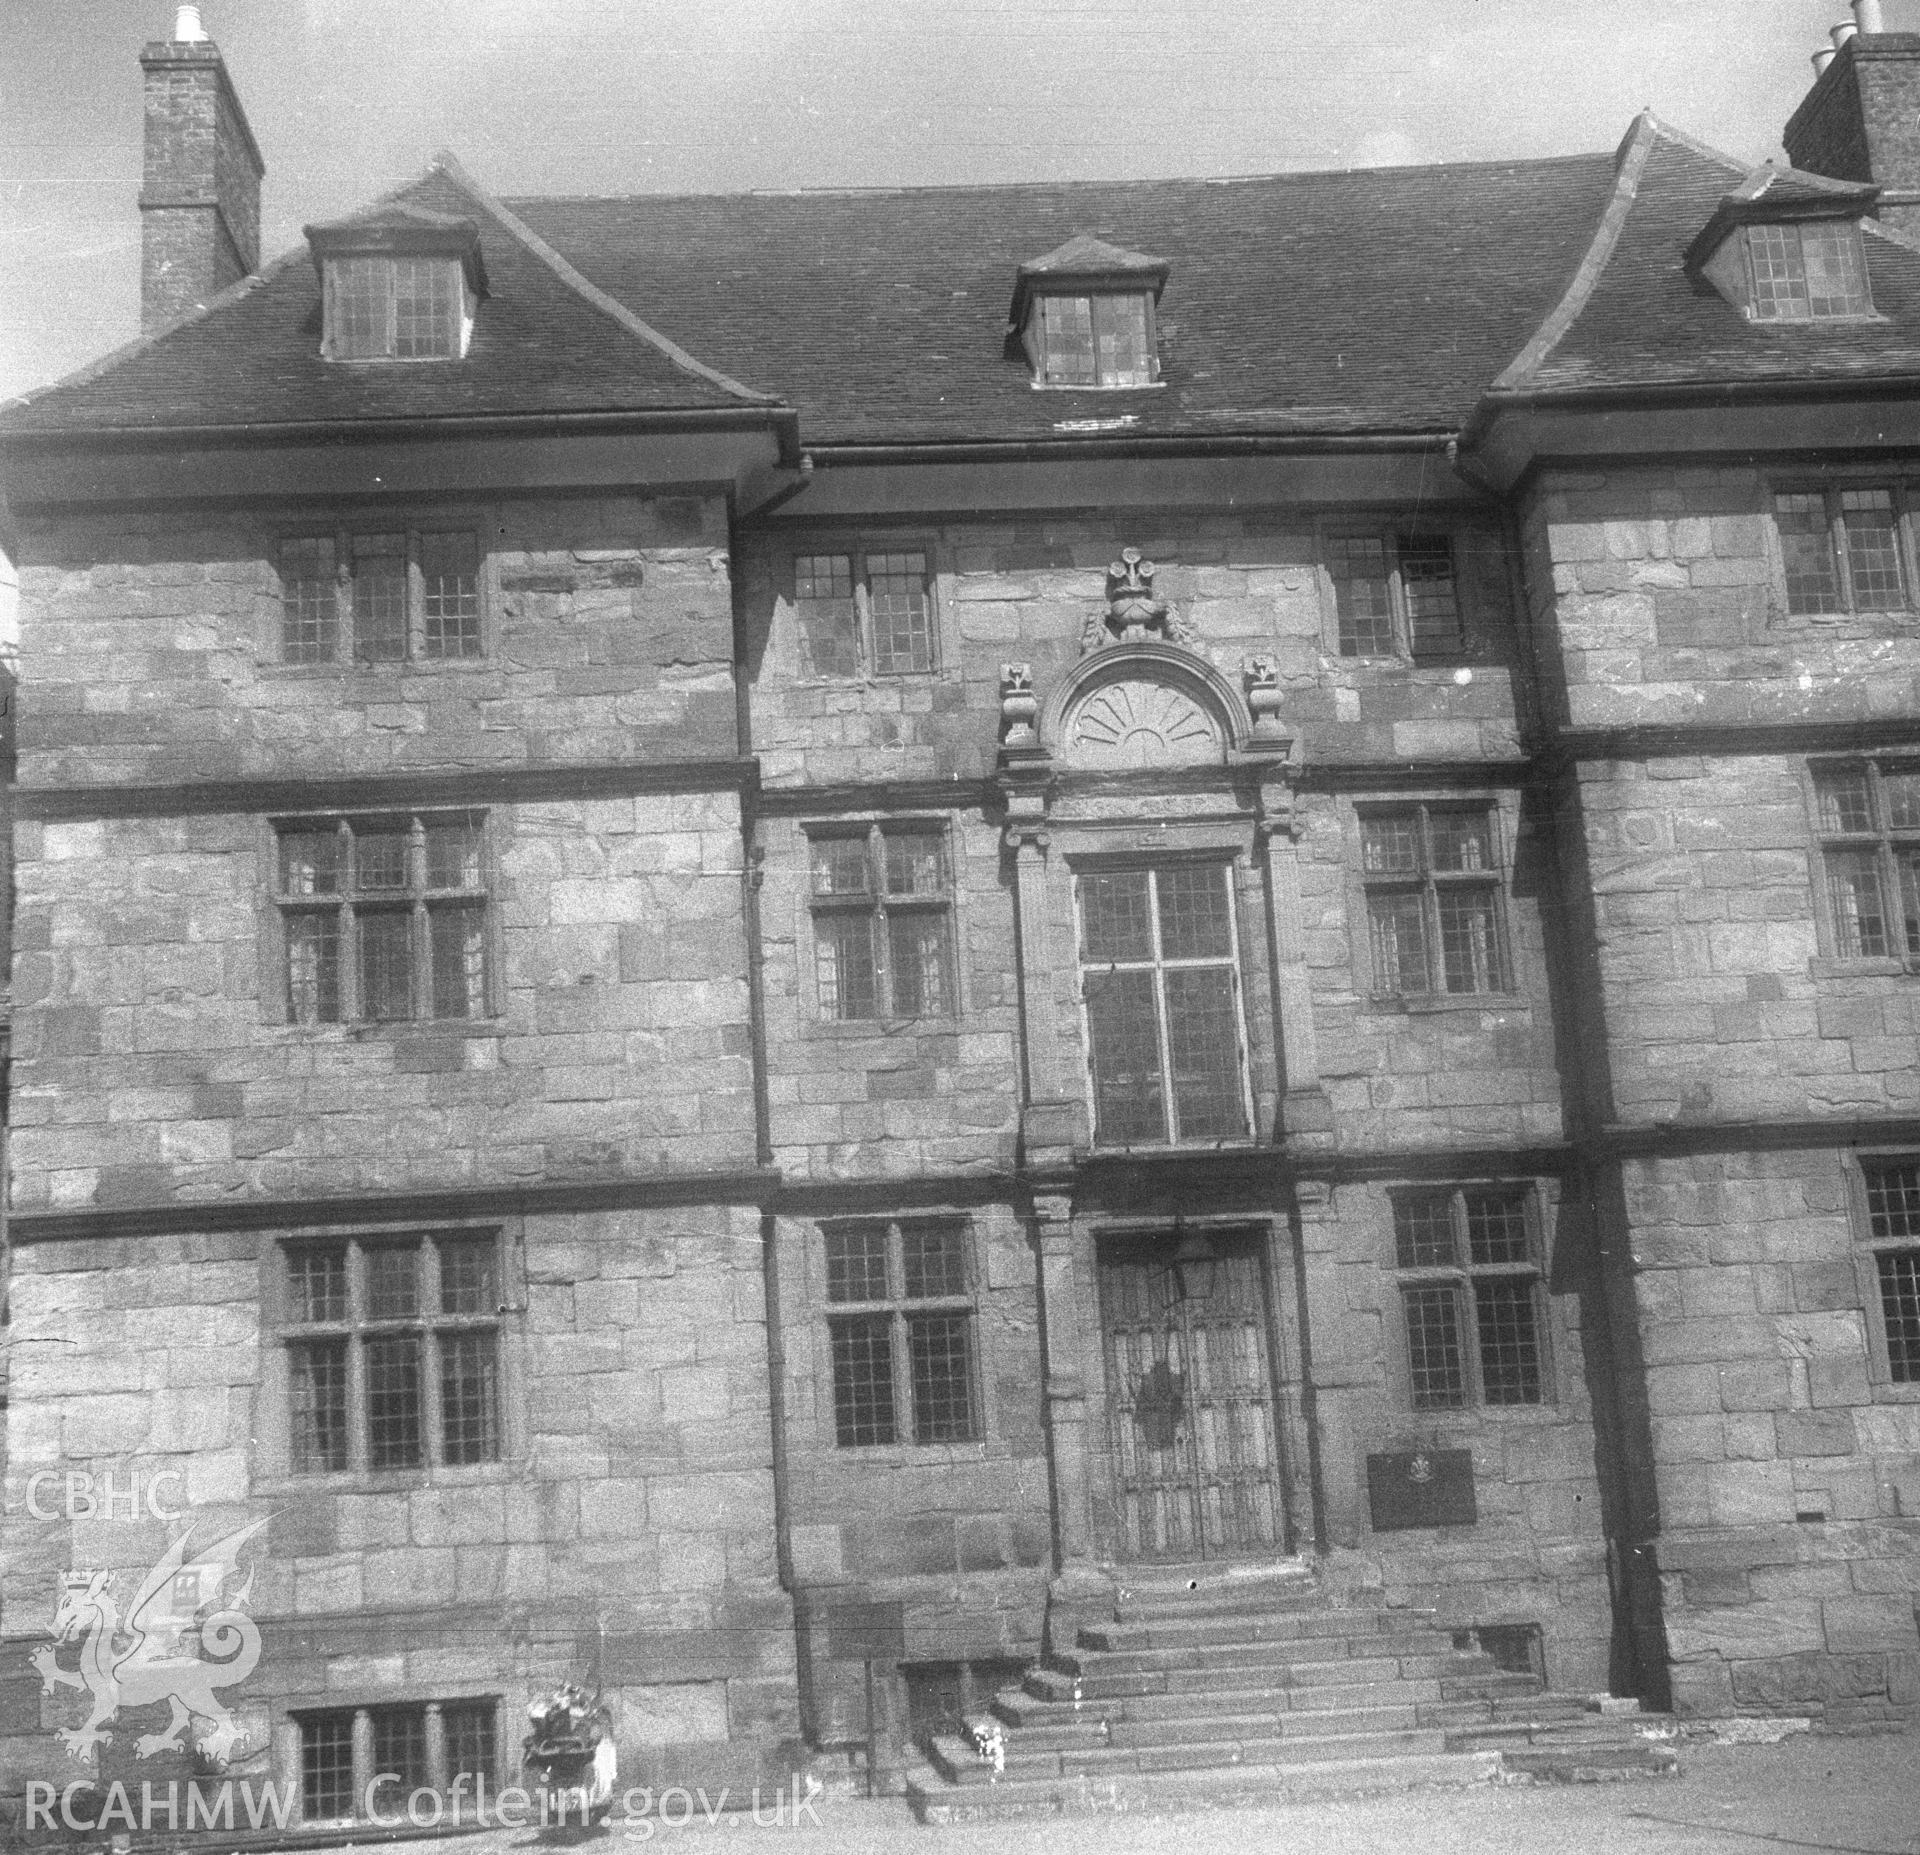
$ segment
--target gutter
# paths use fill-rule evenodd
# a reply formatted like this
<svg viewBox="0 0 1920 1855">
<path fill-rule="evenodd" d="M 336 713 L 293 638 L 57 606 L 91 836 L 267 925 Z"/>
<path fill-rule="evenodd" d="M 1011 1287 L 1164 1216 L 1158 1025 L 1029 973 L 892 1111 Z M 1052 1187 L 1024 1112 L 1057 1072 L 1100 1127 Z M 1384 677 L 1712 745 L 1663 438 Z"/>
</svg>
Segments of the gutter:
<svg viewBox="0 0 1920 1855">
<path fill-rule="evenodd" d="M 1212 437 L 1143 435 L 1109 439 L 863 443 L 808 445 L 808 454 L 817 468 L 912 465 L 1069 461 L 1134 458 L 1353 455 L 1444 452 L 1457 436 L 1450 430 L 1400 434 L 1224 434 Z"/>
<path fill-rule="evenodd" d="M 799 467 L 799 412 L 786 406 L 729 406 L 655 411 L 626 410 L 201 425 L 63 428 L 47 430 L 9 430 L 0 423 L 0 449 L 44 450 L 107 447 L 160 450 L 222 445 L 429 441 L 443 437 L 480 439 L 526 435 L 631 435 L 773 428 L 783 465 Z"/>
</svg>

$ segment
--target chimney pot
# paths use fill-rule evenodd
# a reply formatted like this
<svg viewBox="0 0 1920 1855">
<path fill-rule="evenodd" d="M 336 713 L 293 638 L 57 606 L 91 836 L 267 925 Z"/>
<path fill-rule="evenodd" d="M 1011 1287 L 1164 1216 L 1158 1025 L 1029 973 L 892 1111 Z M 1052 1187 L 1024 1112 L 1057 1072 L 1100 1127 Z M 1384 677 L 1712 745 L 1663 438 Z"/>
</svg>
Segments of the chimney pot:
<svg viewBox="0 0 1920 1855">
<path fill-rule="evenodd" d="M 1869 35 L 1883 34 L 1885 30 L 1881 0 L 1852 0 L 1853 8 L 1859 33 Z"/>
<path fill-rule="evenodd" d="M 1837 55 L 1836 51 L 1830 47 L 1824 47 L 1812 55 L 1812 62 L 1817 76 L 1824 74 Z"/>
<path fill-rule="evenodd" d="M 1835 25 L 1831 30 L 1830 35 L 1835 52 L 1842 49 L 1847 42 L 1857 34 L 1858 28 L 1856 24 L 1850 21 Z"/>
<path fill-rule="evenodd" d="M 171 42 L 185 44 L 208 43 L 208 36 L 202 23 L 200 9 L 197 4 L 183 4 L 178 7 Z"/>
</svg>

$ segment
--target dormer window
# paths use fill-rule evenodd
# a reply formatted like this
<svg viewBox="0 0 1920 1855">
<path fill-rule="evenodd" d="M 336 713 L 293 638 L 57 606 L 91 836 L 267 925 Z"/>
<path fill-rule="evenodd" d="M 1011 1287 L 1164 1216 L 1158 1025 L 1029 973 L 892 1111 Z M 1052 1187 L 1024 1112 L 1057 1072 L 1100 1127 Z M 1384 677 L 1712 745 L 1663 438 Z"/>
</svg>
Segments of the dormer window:
<svg viewBox="0 0 1920 1855">
<path fill-rule="evenodd" d="M 471 327 L 460 263 L 453 258 L 360 256 L 335 258 L 327 267 L 329 310 L 329 358 L 344 360 L 406 360 L 456 358 L 464 353 L 467 330 Z"/>
<path fill-rule="evenodd" d="M 1873 313 L 1860 227 L 1851 220 L 1825 220 L 1812 222 L 1749 225 L 1745 232 L 1752 284 L 1751 311 L 1754 320 L 1795 322 L 1865 317 Z"/>
<path fill-rule="evenodd" d="M 388 207 L 358 220 L 306 230 L 323 286 L 323 357 L 337 362 L 410 362 L 456 360 L 467 353 L 478 303 L 487 291 L 477 229 L 472 222 L 417 209 Z"/>
<path fill-rule="evenodd" d="M 1035 296 L 1039 325 L 1037 348 L 1038 383 L 1051 386 L 1139 387 L 1154 384 L 1158 376 L 1153 338 L 1152 297 L 1145 293 L 1048 294 Z"/>
<path fill-rule="evenodd" d="M 1878 187 L 1762 164 L 1726 195 L 1689 247 L 1685 260 L 1690 276 L 1712 288 L 1753 322 L 1793 325 L 1874 318 L 1862 222 L 1880 199 Z"/>
<path fill-rule="evenodd" d="M 1050 253 L 1020 266 L 1010 322 L 1010 339 L 1030 365 L 1034 387 L 1076 389 L 1133 389 L 1157 386 L 1161 379 L 1154 310 L 1170 270 L 1165 261 L 1127 250 L 1083 234 Z"/>
</svg>

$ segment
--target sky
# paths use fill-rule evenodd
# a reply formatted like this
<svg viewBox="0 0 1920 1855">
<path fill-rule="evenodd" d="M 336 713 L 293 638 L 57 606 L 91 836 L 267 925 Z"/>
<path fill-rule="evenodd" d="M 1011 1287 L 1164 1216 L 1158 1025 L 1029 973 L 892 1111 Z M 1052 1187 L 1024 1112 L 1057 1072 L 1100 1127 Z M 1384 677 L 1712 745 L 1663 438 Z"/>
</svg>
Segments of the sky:
<svg viewBox="0 0 1920 1855">
<path fill-rule="evenodd" d="M 1536 156 L 1614 148 L 1641 107 L 1746 160 L 1777 155 L 1781 128 L 1812 80 L 1811 59 L 1845 0 L 202 0 L 203 17 L 227 64 L 264 154 L 263 257 L 297 245 L 304 224 L 336 217 L 411 179 L 444 147 L 495 193 L 609 194 L 1212 175 Z M 140 46 L 171 33 L 173 0 L 0 0 L 0 400 L 54 379 L 138 334 Z M 1886 0 L 1887 26 L 1920 30 L 1920 0 Z"/>
</svg>

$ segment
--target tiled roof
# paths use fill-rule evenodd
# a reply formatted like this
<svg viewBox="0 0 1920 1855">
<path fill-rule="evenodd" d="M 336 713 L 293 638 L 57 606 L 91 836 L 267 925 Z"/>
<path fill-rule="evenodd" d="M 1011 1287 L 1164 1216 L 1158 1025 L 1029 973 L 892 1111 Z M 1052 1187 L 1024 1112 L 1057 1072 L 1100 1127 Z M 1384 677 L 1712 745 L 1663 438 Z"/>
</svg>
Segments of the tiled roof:
<svg viewBox="0 0 1920 1855">
<path fill-rule="evenodd" d="M 1868 222 L 1865 242 L 1875 321 L 1786 323 L 1750 321 L 1707 283 L 1689 277 L 1682 262 L 1692 242 L 1749 170 L 1649 118 L 1642 118 L 1625 150 L 1610 223 L 1559 315 L 1558 339 L 1544 340 L 1500 381 L 1502 389 L 1541 392 L 1690 384 L 1731 384 L 1795 379 L 1839 381 L 1920 374 L 1920 249 Z M 1826 188 L 1806 185 L 1807 202 L 1826 205 Z"/>
<path fill-rule="evenodd" d="M 1684 271 L 1687 245 L 1751 171 L 1643 117 L 1620 155 L 1250 178 L 740 195 L 490 201 L 448 162 L 384 205 L 476 221 L 490 285 L 462 363 L 350 366 L 319 359 L 319 284 L 303 251 L 180 326 L 0 414 L 0 431 L 748 406 L 775 399 L 797 409 L 804 443 L 1028 441 L 1103 432 L 1196 439 L 1220 435 L 1454 432 L 1498 381 L 1506 390 L 1920 372 L 1920 250 L 1870 229 L 1869 264 L 1881 322 L 1791 327 L 1753 323 Z M 1006 320 L 1021 266 L 1078 240 L 1155 254 L 1171 267 L 1158 310 L 1164 384 L 1156 388 L 1035 390 Z"/>
<path fill-rule="evenodd" d="M 194 317 L 0 413 L 0 431 L 344 421 L 620 409 L 677 410 L 753 403 L 740 387 L 675 359 L 669 345 L 636 330 L 630 310 L 593 302 L 454 169 L 439 167 L 382 207 L 406 207 L 480 225 L 489 295 L 476 319 L 469 355 L 459 362 L 339 364 L 322 360 L 320 281 L 305 247 L 283 258 Z"/>
</svg>

